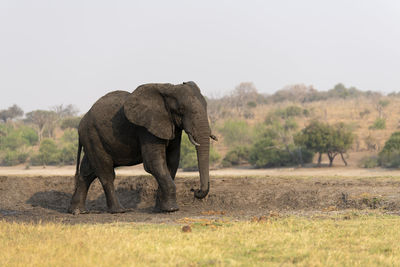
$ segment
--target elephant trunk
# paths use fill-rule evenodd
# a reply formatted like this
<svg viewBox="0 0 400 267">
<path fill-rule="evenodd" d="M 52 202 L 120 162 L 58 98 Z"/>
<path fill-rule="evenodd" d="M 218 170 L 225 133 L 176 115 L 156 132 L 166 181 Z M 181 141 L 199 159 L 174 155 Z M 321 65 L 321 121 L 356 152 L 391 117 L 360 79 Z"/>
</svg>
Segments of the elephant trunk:
<svg viewBox="0 0 400 267">
<path fill-rule="evenodd" d="M 208 122 L 202 127 L 199 129 L 207 129 L 206 131 L 199 133 L 198 137 L 196 140 L 200 145 L 196 147 L 197 156 L 198 162 L 198 166 L 200 177 L 200 189 L 194 192 L 194 196 L 199 199 L 203 198 L 208 195 L 209 189 L 209 164 L 210 136 L 210 132 Z"/>
</svg>

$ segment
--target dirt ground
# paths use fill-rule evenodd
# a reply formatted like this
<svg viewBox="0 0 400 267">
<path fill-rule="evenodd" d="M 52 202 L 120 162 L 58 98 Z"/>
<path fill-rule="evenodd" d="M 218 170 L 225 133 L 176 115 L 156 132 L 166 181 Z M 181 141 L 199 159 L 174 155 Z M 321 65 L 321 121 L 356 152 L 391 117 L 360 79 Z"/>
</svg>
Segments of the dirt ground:
<svg viewBox="0 0 400 267">
<path fill-rule="evenodd" d="M 273 213 L 302 215 L 306 216 L 339 212 L 351 209 L 365 210 L 370 209 L 378 209 L 385 213 L 400 214 L 400 171 L 335 168 L 303 168 L 271 169 L 265 170 L 231 169 L 212 171 L 211 189 L 209 195 L 203 200 L 195 200 L 190 189 L 199 187 L 198 173 L 187 173 L 179 172 L 176 179 L 177 191 L 177 199 L 181 210 L 173 213 L 153 213 L 157 185 L 154 178 L 146 174 L 140 167 L 121 169 L 117 171 L 116 188 L 121 203 L 129 211 L 121 214 L 108 214 L 105 199 L 100 183 L 96 180 L 89 191 L 87 205 L 89 213 L 76 216 L 66 213 L 73 190 L 73 167 L 54 168 L 32 168 L 27 170 L 22 167 L 0 168 L 0 220 L 34 222 L 93 223 L 116 222 L 120 221 L 131 222 L 171 223 L 187 218 L 209 219 L 228 218 L 235 220 L 244 220 Z"/>
</svg>

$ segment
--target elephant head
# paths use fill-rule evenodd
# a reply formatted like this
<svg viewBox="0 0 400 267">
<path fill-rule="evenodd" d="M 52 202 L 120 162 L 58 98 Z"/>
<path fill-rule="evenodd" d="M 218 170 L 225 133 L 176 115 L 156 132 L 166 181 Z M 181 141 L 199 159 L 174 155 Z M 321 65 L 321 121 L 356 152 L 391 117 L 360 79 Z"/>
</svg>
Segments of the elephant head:
<svg viewBox="0 0 400 267">
<path fill-rule="evenodd" d="M 198 163 L 198 167 L 200 175 L 200 189 L 193 191 L 196 198 L 203 198 L 209 193 L 209 160 L 210 138 L 217 139 L 211 133 L 210 127 L 208 121 L 207 108 L 207 104 L 198 87 L 194 82 L 187 82 L 179 85 L 165 84 L 148 84 L 140 86 L 129 96 L 124 105 L 124 114 L 129 121 L 137 125 L 143 126 L 152 134 L 162 139 L 171 140 L 175 138 L 175 128 L 184 130 L 188 135 L 190 141 L 196 146 Z"/>
</svg>

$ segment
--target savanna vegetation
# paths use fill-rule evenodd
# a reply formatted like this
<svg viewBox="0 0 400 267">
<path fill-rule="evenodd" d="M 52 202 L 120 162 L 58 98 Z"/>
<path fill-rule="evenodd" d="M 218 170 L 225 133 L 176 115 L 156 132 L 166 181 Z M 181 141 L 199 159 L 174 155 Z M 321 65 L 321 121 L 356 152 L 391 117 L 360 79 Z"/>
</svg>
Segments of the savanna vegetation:
<svg viewBox="0 0 400 267">
<path fill-rule="evenodd" d="M 376 92 L 365 92 L 353 87 L 346 88 L 342 83 L 327 91 L 318 91 L 311 86 L 299 85 L 289 86 L 271 95 L 260 94 L 252 83 L 241 83 L 228 95 L 215 99 L 207 99 L 209 118 L 214 134 L 218 136 L 219 142 L 212 141 L 210 160 L 213 167 L 228 167 L 240 165 L 247 165 L 259 168 L 287 166 L 303 166 L 311 163 L 322 164 L 323 158 L 327 158 L 329 166 L 333 166 L 335 159 L 339 158 L 343 165 L 348 165 L 349 155 L 353 152 L 362 152 L 366 155 L 358 164 L 364 167 L 400 167 L 400 152 L 392 148 L 394 140 L 390 141 L 390 149 L 384 143 L 398 130 L 400 122 L 396 115 L 396 107 L 400 99 L 396 92 L 386 96 Z M 0 165 L 7 166 L 22 164 L 28 165 L 66 165 L 74 163 L 77 144 L 77 129 L 80 119 L 77 109 L 72 105 L 65 106 L 60 105 L 47 110 L 36 110 L 25 113 L 17 104 L 0 111 Z M 182 143 L 180 167 L 186 170 L 195 170 L 197 166 L 196 152 L 184 133 Z"/>
<path fill-rule="evenodd" d="M 0 124 L 0 164 L 4 166 L 10 166 L 19 164 L 36 165 L 66 165 L 73 164 L 75 161 L 78 139 L 77 129 L 80 119 L 77 115 L 78 111 L 71 105 L 64 107 L 63 105 L 57 106 L 49 110 L 35 110 L 27 113 L 22 117 L 24 113 L 16 104 L 11 107 L 0 111 L 0 116 L 2 120 Z"/>
<path fill-rule="evenodd" d="M 216 144 L 217 151 L 221 152 L 222 156 L 221 166 L 230 166 L 247 164 L 258 167 L 301 166 L 313 162 L 320 166 L 324 158 L 328 161 L 328 166 L 333 166 L 335 159 L 339 158 L 343 165 L 347 166 L 351 155 L 355 153 L 364 155 L 358 166 L 372 165 L 386 167 L 398 167 L 400 164 L 388 164 L 383 160 L 383 148 L 390 135 L 398 130 L 400 121 L 397 117 L 398 111 L 396 107 L 400 100 L 395 92 L 386 97 L 378 92 L 362 91 L 354 87 L 347 87 L 342 84 L 338 84 L 328 91 L 318 91 L 311 86 L 299 85 L 288 86 L 272 95 L 265 95 L 259 94 L 253 83 L 242 83 L 235 88 L 231 94 L 221 98 L 209 100 L 210 121 L 223 143 Z M 396 153 L 391 152 L 389 158 L 395 161 Z"/>
</svg>

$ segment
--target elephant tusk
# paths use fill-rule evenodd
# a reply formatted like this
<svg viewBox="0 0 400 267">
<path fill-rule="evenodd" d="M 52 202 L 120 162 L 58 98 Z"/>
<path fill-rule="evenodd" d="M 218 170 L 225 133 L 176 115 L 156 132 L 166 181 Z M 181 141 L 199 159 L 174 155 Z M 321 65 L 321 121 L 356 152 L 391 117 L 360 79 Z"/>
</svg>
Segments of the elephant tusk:
<svg viewBox="0 0 400 267">
<path fill-rule="evenodd" d="M 196 142 L 191 134 L 188 134 L 188 137 L 191 143 L 196 146 L 200 146 L 200 144 Z"/>
<path fill-rule="evenodd" d="M 218 139 L 215 135 L 211 134 L 210 137 L 212 139 L 215 141 L 218 141 Z"/>
</svg>

